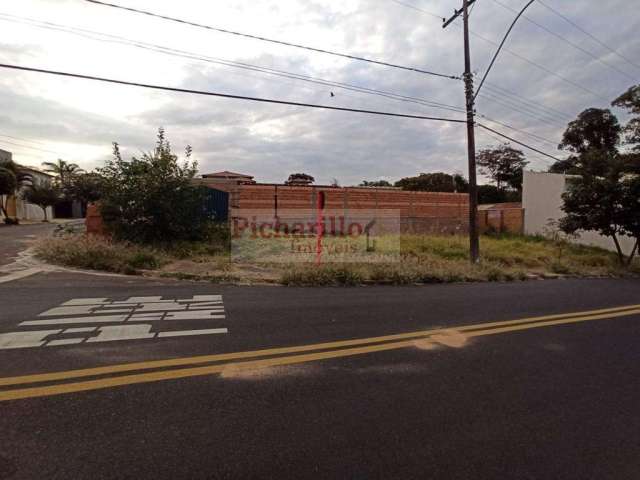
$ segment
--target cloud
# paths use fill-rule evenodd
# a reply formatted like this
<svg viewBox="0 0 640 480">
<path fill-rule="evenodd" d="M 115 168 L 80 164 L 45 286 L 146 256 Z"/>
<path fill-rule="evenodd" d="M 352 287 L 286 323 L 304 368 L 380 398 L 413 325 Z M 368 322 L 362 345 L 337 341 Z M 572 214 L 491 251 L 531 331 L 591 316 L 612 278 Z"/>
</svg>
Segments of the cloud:
<svg viewBox="0 0 640 480">
<path fill-rule="evenodd" d="M 191 144 L 202 171 L 227 169 L 251 174 L 261 181 L 281 181 L 294 171 L 305 171 L 324 184 L 337 177 L 343 185 L 381 178 L 394 179 L 427 171 L 466 172 L 466 133 L 464 125 L 333 112 L 105 85 L 7 71 L 0 82 L 4 89 L 0 133 L 38 141 L 44 149 L 60 152 L 87 168 L 98 165 L 109 153 L 112 140 L 121 143 L 125 155 L 152 148 L 158 126 L 164 126 L 174 147 Z M 459 76 L 463 67 L 461 30 L 456 24 L 443 31 L 438 17 L 452 8 L 449 0 L 404 0 L 435 15 L 423 14 L 386 0 L 230 2 L 228 6 L 185 0 L 178 7 L 144 0 L 131 0 L 133 6 L 223 27 Z M 479 113 L 548 140 L 540 140 L 481 119 L 495 128 L 553 154 L 566 123 L 584 108 L 603 105 L 634 83 L 609 65 L 637 78 L 638 70 L 540 5 L 534 4 L 527 16 L 596 55 L 598 61 L 522 18 L 497 62 L 476 105 Z M 462 113 L 252 71 L 172 56 L 9 22 L 5 31 L 0 60 L 164 85 L 335 106 L 460 118 Z M 195 53 L 420 98 L 458 107 L 464 106 L 463 89 L 460 82 L 200 30 L 83 3 L 46 0 L 28 0 L 4 7 L 10 14 L 37 18 L 45 21 L 86 28 Z M 549 4 L 639 64 L 640 39 L 634 34 L 640 12 L 621 0 L 576 5 L 547 0 Z M 472 13 L 472 64 L 481 75 L 514 14 L 494 2 L 477 4 Z M 16 155 L 34 163 L 51 154 L 17 147 Z M 499 142 L 478 129 L 478 148 Z M 534 168 L 545 168 L 548 161 L 531 154 Z M 500 0 L 519 10 L 522 1 Z M 597 95 L 581 90 L 570 82 L 580 84 Z"/>
</svg>

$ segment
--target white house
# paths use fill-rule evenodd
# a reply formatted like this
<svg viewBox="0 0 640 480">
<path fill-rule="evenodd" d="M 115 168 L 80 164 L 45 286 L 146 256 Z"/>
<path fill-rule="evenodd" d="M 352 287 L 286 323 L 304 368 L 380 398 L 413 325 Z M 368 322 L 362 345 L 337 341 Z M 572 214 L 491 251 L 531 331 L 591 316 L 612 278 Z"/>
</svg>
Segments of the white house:
<svg viewBox="0 0 640 480">
<path fill-rule="evenodd" d="M 544 234 L 550 220 L 558 220 L 565 216 L 562 210 L 563 203 L 562 196 L 566 189 L 568 175 L 563 174 L 543 173 L 524 171 L 523 188 L 524 230 L 527 235 Z M 581 232 L 576 242 L 587 245 L 596 246 L 613 251 L 617 250 L 612 239 L 593 232 Z M 629 237 L 622 236 L 619 240 L 623 250 L 627 255 L 631 252 L 636 241 Z"/>
</svg>

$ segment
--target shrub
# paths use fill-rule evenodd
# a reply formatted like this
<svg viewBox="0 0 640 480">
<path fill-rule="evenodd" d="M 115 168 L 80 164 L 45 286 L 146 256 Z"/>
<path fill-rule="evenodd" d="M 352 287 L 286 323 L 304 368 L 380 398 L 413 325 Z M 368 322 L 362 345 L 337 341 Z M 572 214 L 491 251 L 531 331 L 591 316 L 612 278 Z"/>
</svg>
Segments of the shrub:
<svg viewBox="0 0 640 480">
<path fill-rule="evenodd" d="M 99 172 L 103 179 L 102 186 L 101 213 L 108 229 L 117 239 L 150 244 L 170 243 L 177 241 L 195 241 L 206 240 L 212 233 L 211 226 L 212 220 L 204 210 L 206 187 L 196 187 L 191 184 L 197 170 L 197 162 L 190 162 L 191 150 L 188 146 L 186 150 L 186 160 L 182 163 L 178 161 L 178 157 L 172 153 L 170 143 L 165 139 L 164 129 L 159 129 L 156 146 L 153 152 L 143 154 L 141 158 L 133 157 L 128 163 L 121 158 L 118 144 L 114 144 L 114 156 Z"/>
</svg>

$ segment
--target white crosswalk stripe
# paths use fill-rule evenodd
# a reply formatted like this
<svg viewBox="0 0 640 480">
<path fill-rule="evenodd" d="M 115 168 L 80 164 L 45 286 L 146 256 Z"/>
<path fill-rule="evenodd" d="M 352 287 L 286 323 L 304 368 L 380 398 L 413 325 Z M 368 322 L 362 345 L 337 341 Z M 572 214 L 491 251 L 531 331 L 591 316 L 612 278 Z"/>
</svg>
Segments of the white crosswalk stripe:
<svg viewBox="0 0 640 480">
<path fill-rule="evenodd" d="M 50 326 L 59 329 L 39 330 L 28 330 L 0 333 L 0 350 L 5 349 L 28 348 L 45 346 L 50 347 L 132 340 L 143 340 L 192 336 L 227 334 L 229 329 L 220 327 L 183 330 L 173 330 L 176 324 L 171 322 L 197 321 L 217 323 L 226 317 L 221 295 L 195 295 L 190 299 L 164 299 L 160 296 L 132 297 L 125 300 L 112 300 L 108 298 L 73 298 L 38 315 L 37 319 L 25 320 L 19 323 L 19 327 Z"/>
</svg>

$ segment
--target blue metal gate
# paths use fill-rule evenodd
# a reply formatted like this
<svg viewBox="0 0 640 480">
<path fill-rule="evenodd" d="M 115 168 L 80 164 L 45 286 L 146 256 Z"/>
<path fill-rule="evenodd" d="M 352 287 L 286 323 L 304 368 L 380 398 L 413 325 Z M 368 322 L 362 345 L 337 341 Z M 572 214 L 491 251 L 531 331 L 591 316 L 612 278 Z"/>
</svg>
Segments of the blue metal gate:
<svg viewBox="0 0 640 480">
<path fill-rule="evenodd" d="M 220 222 L 228 220 L 229 212 L 229 193 L 219 190 L 211 188 L 208 188 L 205 196 L 205 203 L 204 208 L 208 215 L 213 219 Z"/>
</svg>

